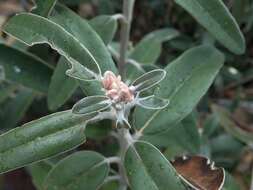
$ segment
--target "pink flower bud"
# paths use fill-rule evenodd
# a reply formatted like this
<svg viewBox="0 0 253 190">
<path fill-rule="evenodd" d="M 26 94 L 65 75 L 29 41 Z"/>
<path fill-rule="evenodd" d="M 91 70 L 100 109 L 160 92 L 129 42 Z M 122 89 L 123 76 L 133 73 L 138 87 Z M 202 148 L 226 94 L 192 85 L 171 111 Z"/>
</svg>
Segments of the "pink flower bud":
<svg viewBox="0 0 253 190">
<path fill-rule="evenodd" d="M 106 71 L 104 74 L 104 76 L 102 82 L 103 88 L 104 88 L 106 92 L 106 96 L 108 96 L 108 97 L 116 102 L 130 102 L 134 99 L 134 95 L 132 89 L 128 89 L 130 88 L 122 81 L 121 80 L 121 76 L 117 76 L 117 78 L 114 73 L 110 71 Z"/>
</svg>

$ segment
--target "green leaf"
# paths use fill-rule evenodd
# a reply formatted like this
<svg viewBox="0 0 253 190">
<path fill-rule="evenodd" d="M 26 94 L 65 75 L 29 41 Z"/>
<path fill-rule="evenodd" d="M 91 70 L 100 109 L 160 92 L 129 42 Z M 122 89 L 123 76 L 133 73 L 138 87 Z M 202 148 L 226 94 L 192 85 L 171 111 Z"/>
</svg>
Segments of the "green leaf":
<svg viewBox="0 0 253 190">
<path fill-rule="evenodd" d="M 181 182 L 177 173 L 173 167 L 169 162 L 162 154 L 161 152 L 152 145 L 148 143 L 144 142 L 135 142 L 134 144 L 130 145 L 126 153 L 124 161 L 124 165 L 126 169 L 127 174 L 131 189 L 136 190 L 141 190 L 145 189 L 152 190 L 163 190 L 168 189 L 179 190 L 183 190 L 185 189 Z"/>
<path fill-rule="evenodd" d="M 50 13 L 55 5 L 57 1 L 58 0 L 35 0 L 36 6 L 32 9 L 32 13 L 37 14 L 44 17 L 47 17 Z"/>
<path fill-rule="evenodd" d="M 109 98 L 105 96 L 89 96 L 87 97 L 86 97 L 77 102 L 73 107 L 72 112 L 76 114 L 81 114 L 83 115 L 95 113 L 102 111 L 110 107 L 111 106 L 111 102 Z"/>
<path fill-rule="evenodd" d="M 213 0 L 209 1 L 203 0 L 175 0 L 175 2 L 181 6 L 187 11 L 202 25 L 222 44 L 231 51 L 237 54 L 241 54 L 245 52 L 246 45 L 245 44 L 245 40 L 242 33 L 241 33 L 240 29 L 235 20 L 226 7 L 222 1 L 223 0 Z"/>
<path fill-rule="evenodd" d="M 241 127 L 233 118 L 231 114 L 229 111 L 222 107 L 217 105 L 212 105 L 212 108 L 213 112 L 219 121 L 221 125 L 227 132 L 241 141 L 247 143 L 247 144 L 251 144 L 253 141 L 253 135 L 252 131 L 246 129 L 245 130 L 243 126 Z"/>
<path fill-rule="evenodd" d="M 11 47 L 9 47 L 3 44 L 0 44 L 0 65 L 4 66 L 6 80 L 13 81 L 11 82 L 16 82 L 25 86 L 33 89 L 40 92 L 47 93 L 50 81 L 50 78 L 52 74 L 53 70 L 49 67 L 41 60 L 33 55 L 29 53 L 18 50 Z"/>
<path fill-rule="evenodd" d="M 57 5 L 54 10 L 50 18 L 52 21 L 62 26 L 66 30 L 78 39 L 81 44 L 87 48 L 97 61 L 103 74 L 106 70 L 110 70 L 115 73 L 117 73 L 117 70 L 111 56 L 103 42 L 98 35 L 92 28 L 88 23 L 88 22 L 67 8 L 61 5 Z M 87 95 L 102 94 L 101 88 L 101 84 L 95 81 L 93 82 L 82 82 L 81 85 Z M 82 62 L 86 63 L 88 60 L 83 57 Z"/>
<path fill-rule="evenodd" d="M 77 38 L 79 42 L 87 48 L 99 65 L 101 69 L 102 73 L 103 73 L 108 70 L 115 72 L 117 71 L 114 63 L 111 56 L 108 51 L 106 47 L 101 39 L 98 35 L 92 28 L 87 21 L 83 19 L 69 9 L 61 5 L 57 5 L 54 10 L 50 18 L 51 20 L 61 26 L 70 33 Z M 83 59 L 82 62 L 84 62 L 88 61 L 87 59 Z"/>
<path fill-rule="evenodd" d="M 109 171 L 109 165 L 105 158 L 101 155 L 95 152 L 87 151 L 80 151 L 82 152 L 77 152 L 69 156 L 62 160 L 51 170 L 46 179 L 44 185 L 44 190 L 63 190 L 61 189 L 70 190 L 76 190 L 87 189 L 93 190 L 97 189 L 103 182 L 108 175 Z"/>
<path fill-rule="evenodd" d="M 45 43 L 49 44 L 52 48 L 56 50 L 62 55 L 71 63 L 75 61 L 83 65 L 92 72 L 96 74 L 100 74 L 100 69 L 97 63 L 97 61 L 90 52 L 84 45 L 80 43 L 78 38 L 75 37 L 67 31 L 61 26 L 47 19 L 40 16 L 34 15 L 35 14 L 22 13 L 11 18 L 7 23 L 4 28 L 5 32 L 9 34 L 22 41 L 28 45 L 32 46 L 32 45 Z"/>
<path fill-rule="evenodd" d="M 127 75 L 126 78 L 127 76 L 127 80 L 132 81 L 133 81 L 137 78 L 144 74 L 145 74 L 145 70 L 142 68 L 141 64 L 140 64 L 136 62 L 128 62 L 130 63 L 126 64 L 126 67 L 125 67 Z"/>
<path fill-rule="evenodd" d="M 20 120 L 21 120 L 25 113 L 28 109 L 32 103 L 35 97 L 35 93 L 29 89 L 21 89 L 16 95 L 14 98 L 9 98 L 9 100 L 8 100 L 1 105 L 0 118 L 1 125 L 0 129 L 10 129 L 16 126 Z"/>
<path fill-rule="evenodd" d="M 66 71 L 66 75 L 68 75 L 70 77 L 80 80 L 87 81 L 91 81 L 99 79 L 99 77 L 95 74 L 92 72 L 91 72 L 85 67 L 81 64 L 75 61 L 72 61 L 71 69 L 69 69 Z"/>
<path fill-rule="evenodd" d="M 68 65 L 69 64 L 67 60 L 63 57 L 61 57 L 58 62 L 53 75 L 51 79 L 51 82 L 49 88 L 48 95 L 47 99 L 50 110 L 55 110 L 60 107 L 70 98 L 77 88 L 78 86 L 77 82 L 73 79 L 69 77 L 65 74 L 66 70 L 69 68 Z"/>
<path fill-rule="evenodd" d="M 3 82 L 1 83 L 0 84 L 0 103 L 1 103 L 7 99 L 13 92 L 14 94 L 14 92 L 17 88 L 17 86 L 13 84 L 10 84 Z"/>
<path fill-rule="evenodd" d="M 84 132 L 85 126 L 88 119 L 92 118 L 92 116 L 87 117 L 81 116 L 73 115 L 71 111 L 65 111 L 53 114 L 31 122 L 24 125 L 22 127 L 16 128 L 0 136 L 0 173 L 4 173 L 44 159 L 72 149 L 77 146 L 81 144 L 85 141 L 85 137 Z"/>
<path fill-rule="evenodd" d="M 130 58 L 140 63 L 145 64 L 154 64 L 156 60 L 157 60 L 161 53 L 161 46 L 163 42 L 170 40 L 178 36 L 180 34 L 175 29 L 165 28 L 166 29 L 161 29 L 153 32 L 145 36 L 136 46 L 133 50 L 129 52 L 129 58 Z"/>
<path fill-rule="evenodd" d="M 153 95 L 154 96 L 143 97 L 145 98 L 140 98 L 137 103 L 140 106 L 146 109 L 163 109 L 168 106 L 169 102 L 168 100 L 162 99 L 157 97 Z"/>
<path fill-rule="evenodd" d="M 106 46 L 107 45 L 113 40 L 113 39 L 117 30 L 118 26 L 117 18 L 115 16 L 101 15 L 99 16 L 98 16 L 89 21 L 89 23 L 96 32 L 104 42 Z"/>
<path fill-rule="evenodd" d="M 223 133 L 223 134 L 216 136 L 209 141 L 208 145 L 212 152 L 212 158 L 217 161 L 216 162 L 217 164 L 227 168 L 233 168 L 240 158 L 240 156 L 242 153 L 243 147 L 245 147 L 245 145 L 229 134 Z"/>
<path fill-rule="evenodd" d="M 213 134 L 219 126 L 219 122 L 217 118 L 217 117 L 213 114 L 209 116 L 206 120 L 204 124 L 203 129 L 202 136 L 208 138 L 212 136 L 210 135 L 214 135 Z"/>
<path fill-rule="evenodd" d="M 174 126 L 188 115 L 194 108 L 202 97 L 207 91 L 223 64 L 224 60 L 224 55 L 211 46 L 200 46 L 195 48 L 194 48 L 187 51 L 177 59 L 168 65 L 165 69 L 167 73 L 165 79 L 160 83 L 156 93 L 157 96 L 163 98 L 168 99 L 170 102 L 169 106 L 162 110 L 153 111 L 140 108 L 136 108 L 134 115 L 134 126 L 142 131 L 142 132 L 152 134 L 164 131 Z"/>
<path fill-rule="evenodd" d="M 4 67 L 0 65 L 0 83 L 5 80 L 5 74 Z"/>
<path fill-rule="evenodd" d="M 225 178 L 225 183 L 222 189 L 223 190 L 240 190 L 240 187 L 236 181 L 234 177 L 227 172 L 226 171 Z"/>
<path fill-rule="evenodd" d="M 49 164 L 43 161 L 38 163 L 37 163 L 27 166 L 27 168 L 32 178 L 32 181 L 37 190 L 44 190 L 43 187 L 43 183 L 49 172 L 52 168 L 53 167 Z"/>
<path fill-rule="evenodd" d="M 133 86 L 135 91 L 137 92 L 141 92 L 149 89 L 161 82 L 165 77 L 166 75 L 166 71 L 162 69 L 157 69 L 148 72 L 142 75 L 134 81 L 132 82 L 131 86 Z"/>
<path fill-rule="evenodd" d="M 140 139 L 146 141 L 147 141 L 151 143 L 156 146 L 163 148 L 167 148 L 169 153 L 172 154 L 173 148 L 176 147 L 180 148 L 183 152 L 187 152 L 192 154 L 196 154 L 199 153 L 201 141 L 200 139 L 200 135 L 198 131 L 198 127 L 196 121 L 196 120 L 193 115 L 194 114 L 191 114 L 188 116 L 178 124 L 174 126 L 169 130 L 165 132 L 160 134 L 150 135 L 145 135 Z"/>
</svg>

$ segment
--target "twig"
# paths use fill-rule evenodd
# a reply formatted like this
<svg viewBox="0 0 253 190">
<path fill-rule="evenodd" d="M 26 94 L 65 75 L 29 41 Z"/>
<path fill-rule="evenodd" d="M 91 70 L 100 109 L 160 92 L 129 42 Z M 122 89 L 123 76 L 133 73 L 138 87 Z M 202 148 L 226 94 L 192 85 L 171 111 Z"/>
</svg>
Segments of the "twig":
<svg viewBox="0 0 253 190">
<path fill-rule="evenodd" d="M 125 17 L 125 21 L 127 22 L 122 22 L 121 32 L 120 35 L 120 56 L 119 63 L 118 68 L 119 66 L 119 72 L 123 79 L 124 77 L 125 79 L 125 68 L 126 58 L 128 46 L 130 33 L 131 27 L 132 18 L 134 5 L 135 0 L 124 0 L 123 5 L 123 16 Z"/>
<path fill-rule="evenodd" d="M 125 154 L 130 144 L 132 144 L 133 140 L 131 134 L 129 133 L 129 129 L 123 128 L 121 128 L 116 131 L 118 132 L 120 139 L 119 137 L 120 151 L 120 155 L 121 161 L 119 165 L 119 174 L 121 175 L 122 179 L 120 182 L 120 188 L 118 189 L 127 189 L 127 186 L 128 182 L 123 163 Z"/>
<path fill-rule="evenodd" d="M 118 163 L 116 164 L 120 163 L 121 160 L 120 157 L 114 156 L 116 157 L 110 157 L 106 159 L 107 162 L 111 164 L 112 163 Z"/>
</svg>

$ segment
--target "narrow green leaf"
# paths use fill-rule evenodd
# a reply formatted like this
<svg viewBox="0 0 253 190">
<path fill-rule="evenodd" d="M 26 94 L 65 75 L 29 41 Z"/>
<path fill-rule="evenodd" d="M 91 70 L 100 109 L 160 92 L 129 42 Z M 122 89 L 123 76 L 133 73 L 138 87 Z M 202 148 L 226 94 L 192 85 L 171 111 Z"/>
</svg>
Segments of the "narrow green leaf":
<svg viewBox="0 0 253 190">
<path fill-rule="evenodd" d="M 242 126 L 239 125 L 233 118 L 231 114 L 229 111 L 222 107 L 217 105 L 212 105 L 212 109 L 215 115 L 219 121 L 221 125 L 227 132 L 241 141 L 247 143 L 247 144 L 251 144 L 253 141 L 253 135 L 252 131 L 247 130 L 247 127 L 246 129 Z"/>
<path fill-rule="evenodd" d="M 163 42 L 170 40 L 178 36 L 179 35 L 178 31 L 168 28 L 164 28 L 166 29 L 161 29 L 153 32 L 145 36 L 136 46 L 129 54 L 129 58 L 130 58 L 140 63 L 145 64 L 154 64 L 156 60 L 157 60 L 161 53 L 161 46 Z"/>
<path fill-rule="evenodd" d="M 132 82 L 131 86 L 133 86 L 135 91 L 137 92 L 141 92 L 146 90 L 158 84 L 164 79 L 166 75 L 166 71 L 162 69 L 155 69 L 157 70 L 153 70 L 142 75 L 134 81 Z"/>
<path fill-rule="evenodd" d="M 77 88 L 78 86 L 77 82 L 73 79 L 69 77 L 65 74 L 66 70 L 69 68 L 68 65 L 69 64 L 67 60 L 63 57 L 62 56 L 59 60 L 54 72 L 53 76 L 52 76 L 50 85 L 49 87 L 48 96 L 47 98 L 49 107 L 51 110 L 55 110 L 60 107 L 70 98 Z"/>
<path fill-rule="evenodd" d="M 67 31 L 61 26 L 43 17 L 28 13 L 22 13 L 11 18 L 7 23 L 4 28 L 5 32 L 11 35 L 27 44 L 31 46 L 37 44 L 47 43 L 48 44 L 66 58 L 69 62 L 76 61 L 81 64 L 82 64 L 90 70 L 90 71 L 100 75 L 100 69 L 98 65 L 97 66 L 97 61 L 90 52 L 84 45 L 79 42 L 79 40 Z"/>
<path fill-rule="evenodd" d="M 80 151 L 82 152 L 77 152 L 69 156 L 62 160 L 51 170 L 46 179 L 44 185 L 44 190 L 76 190 L 87 189 L 93 190 L 97 189 L 103 182 L 108 175 L 109 171 L 109 165 L 103 156 L 95 152 L 87 151 Z"/>
<path fill-rule="evenodd" d="M 152 190 L 163 190 L 168 189 L 179 190 L 183 190 L 185 189 L 181 182 L 181 181 L 175 170 L 168 160 L 163 156 L 161 152 L 152 145 L 148 143 L 144 142 L 136 142 L 130 146 L 126 153 L 124 164 L 127 174 L 131 189 L 136 190 L 141 190 L 145 189 Z"/>
<path fill-rule="evenodd" d="M 116 68 L 114 63 L 106 47 L 103 42 L 98 35 L 92 28 L 88 23 L 88 22 L 67 8 L 63 6 L 59 5 L 57 5 L 54 10 L 50 19 L 61 26 L 70 33 L 78 39 L 80 43 L 84 45 L 94 57 L 99 65 L 101 69 L 102 73 L 103 73 L 108 70 L 110 70 L 114 72 L 116 72 Z M 84 62 L 89 61 L 86 59 L 81 60 Z"/>
<path fill-rule="evenodd" d="M 77 102 L 73 107 L 72 112 L 76 114 L 84 114 L 82 115 L 96 113 L 100 111 L 102 111 L 110 107 L 111 106 L 111 102 L 108 97 L 104 96 L 89 96 L 87 97 L 86 97 Z"/>
<path fill-rule="evenodd" d="M 33 164 L 26 167 L 28 170 L 32 178 L 32 181 L 37 190 L 44 190 L 43 187 L 43 183 L 49 172 L 52 168 L 52 166 L 47 163 L 43 161 L 42 162 L 36 163 Z"/>
<path fill-rule="evenodd" d="M 168 107 L 162 110 L 153 111 L 149 110 L 144 110 L 141 108 L 136 108 L 134 115 L 134 126 L 145 133 L 157 133 L 168 129 L 178 123 L 192 111 L 201 98 L 207 91 L 223 64 L 224 60 L 224 55 L 211 46 L 200 46 L 195 48 L 194 48 L 187 51 L 177 59 L 168 65 L 165 69 L 167 73 L 165 79 L 160 83 L 156 93 L 158 97 L 167 99 L 171 102 Z"/>
<path fill-rule="evenodd" d="M 137 103 L 140 106 L 146 109 L 154 109 L 152 110 L 158 109 L 162 109 L 168 106 L 169 102 L 168 100 L 162 99 L 155 96 L 147 96 L 149 97 L 141 98 L 139 99 Z"/>
<path fill-rule="evenodd" d="M 204 124 L 203 129 L 202 136 L 208 138 L 212 136 L 210 135 L 214 135 L 213 134 L 219 126 L 219 122 L 217 118 L 213 113 L 211 116 L 210 114 L 209 118 L 208 116 Z"/>
<path fill-rule="evenodd" d="M 35 93 L 32 91 L 28 89 L 21 89 L 16 95 L 14 98 L 9 98 L 9 100 L 8 100 L 1 105 L 0 118 L 0 120 L 1 124 L 0 129 L 10 129 L 15 127 L 22 118 L 32 103 L 35 97 Z"/>
<path fill-rule="evenodd" d="M 29 53 L 18 50 L 11 47 L 9 47 L 3 44 L 0 44 L 0 63 L 4 68 L 6 80 L 7 80 L 21 84 L 29 88 L 31 88 L 35 90 L 40 92 L 47 93 L 50 81 L 50 78 L 53 72 L 53 70 L 46 65 L 43 61 L 33 55 Z"/>
<path fill-rule="evenodd" d="M 16 128 L 4 134 L 0 135 L 0 173 L 4 173 L 44 159 L 72 149 L 77 146 L 81 144 L 85 141 L 84 128 L 85 130 L 86 121 L 93 116 L 86 117 L 82 116 L 73 115 L 71 111 L 65 111 L 53 114 L 31 122 L 24 125 L 22 127 Z"/>
<path fill-rule="evenodd" d="M 44 17 L 47 17 L 50 13 L 55 5 L 57 1 L 58 0 L 35 0 L 36 6 L 32 9 L 32 13 L 37 14 Z"/>
<path fill-rule="evenodd" d="M 222 44 L 231 51 L 237 54 L 241 54 L 245 52 L 245 40 L 242 34 L 238 25 L 233 17 L 229 12 L 222 0 L 213 0 L 209 1 L 203 0 L 175 0 L 175 2 L 181 6 L 187 11 L 202 25 Z"/>
<path fill-rule="evenodd" d="M 99 16 L 98 16 L 89 21 L 89 23 L 92 27 L 97 33 L 104 42 L 106 46 L 107 45 L 112 41 L 114 37 L 118 27 L 118 23 L 116 18 L 115 16 L 101 15 Z"/>
<path fill-rule="evenodd" d="M 103 42 L 98 35 L 92 28 L 88 23 L 88 22 L 67 8 L 61 5 L 57 5 L 54 10 L 50 18 L 54 22 L 62 26 L 66 30 L 78 39 L 80 43 L 88 49 L 97 61 L 103 74 L 106 70 L 110 70 L 115 73 L 117 73 L 117 70 L 111 56 Z M 87 95 L 102 94 L 101 88 L 101 84 L 95 81 L 93 82 L 87 82 L 83 81 L 81 84 L 81 88 L 84 90 Z M 82 60 L 85 64 L 88 60 L 84 58 Z"/>
</svg>

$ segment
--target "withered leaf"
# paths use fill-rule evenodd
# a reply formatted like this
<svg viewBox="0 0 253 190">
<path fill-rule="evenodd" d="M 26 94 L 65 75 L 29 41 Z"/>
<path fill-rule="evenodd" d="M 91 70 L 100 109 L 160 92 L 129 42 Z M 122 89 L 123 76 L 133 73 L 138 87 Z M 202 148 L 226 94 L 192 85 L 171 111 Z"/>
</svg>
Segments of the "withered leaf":
<svg viewBox="0 0 253 190">
<path fill-rule="evenodd" d="M 225 178 L 225 173 L 223 169 L 214 167 L 214 163 L 212 162 L 208 159 L 204 157 L 200 156 L 189 156 L 187 157 L 183 156 L 185 157 L 180 157 L 175 159 L 172 163 L 182 179 L 190 186 L 194 189 L 199 190 L 220 190 L 223 186 Z"/>
</svg>

